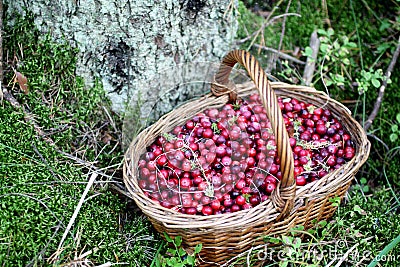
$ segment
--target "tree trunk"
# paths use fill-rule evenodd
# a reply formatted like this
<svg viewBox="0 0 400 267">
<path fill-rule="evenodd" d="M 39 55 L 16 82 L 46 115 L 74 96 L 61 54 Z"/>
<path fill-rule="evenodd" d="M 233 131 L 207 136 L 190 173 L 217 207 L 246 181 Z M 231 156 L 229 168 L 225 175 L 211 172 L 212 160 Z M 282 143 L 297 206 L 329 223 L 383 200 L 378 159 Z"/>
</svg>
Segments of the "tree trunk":
<svg viewBox="0 0 400 267">
<path fill-rule="evenodd" d="M 169 68 L 179 63 L 208 61 L 217 62 L 231 49 L 237 26 L 235 15 L 236 0 L 104 0 L 5 0 L 8 16 L 15 12 L 23 13 L 25 8 L 33 13 L 35 17 L 35 23 L 42 33 L 50 32 L 56 41 L 64 38 L 79 49 L 77 68 L 77 75 L 83 76 L 88 86 L 98 77 L 112 101 L 114 110 L 122 111 L 128 97 L 137 95 L 139 90 L 137 87 L 138 81 L 149 79 L 160 70 Z M 141 92 L 142 96 L 158 94 L 154 92 Z M 170 95 L 171 101 L 177 96 Z"/>
</svg>

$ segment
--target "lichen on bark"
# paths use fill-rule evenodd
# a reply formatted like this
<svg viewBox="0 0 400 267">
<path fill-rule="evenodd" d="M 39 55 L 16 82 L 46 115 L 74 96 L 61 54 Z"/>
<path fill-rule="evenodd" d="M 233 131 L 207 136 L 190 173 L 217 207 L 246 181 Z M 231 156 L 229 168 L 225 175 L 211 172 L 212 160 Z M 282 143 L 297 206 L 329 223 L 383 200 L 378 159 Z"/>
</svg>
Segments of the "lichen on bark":
<svg viewBox="0 0 400 267">
<path fill-rule="evenodd" d="M 50 31 L 54 39 L 66 39 L 74 46 L 79 48 L 77 67 L 77 74 L 83 76 L 88 86 L 96 79 L 100 79 L 112 102 L 114 110 L 119 111 L 123 110 L 128 98 L 135 97 L 140 93 L 144 96 L 158 94 L 158 92 L 140 92 L 144 88 L 138 88 L 139 81 L 151 80 L 158 71 L 188 62 L 218 62 L 226 52 L 233 48 L 232 43 L 236 33 L 237 25 L 235 13 L 236 0 L 145 0 L 57 0 L 53 1 L 43 0 L 5 0 L 9 13 L 17 11 L 23 13 L 25 8 L 33 12 L 35 19 L 35 23 L 41 32 L 46 33 Z M 167 106 L 161 110 L 167 110 L 184 99 L 178 94 L 168 94 L 164 100 Z"/>
</svg>

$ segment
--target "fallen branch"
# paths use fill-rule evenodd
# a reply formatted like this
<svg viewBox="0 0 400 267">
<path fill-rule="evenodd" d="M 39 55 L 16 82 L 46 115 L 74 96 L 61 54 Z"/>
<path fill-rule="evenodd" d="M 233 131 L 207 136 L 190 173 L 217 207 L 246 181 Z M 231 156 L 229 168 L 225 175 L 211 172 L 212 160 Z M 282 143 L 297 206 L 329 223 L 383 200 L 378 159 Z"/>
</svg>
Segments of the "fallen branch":
<svg viewBox="0 0 400 267">
<path fill-rule="evenodd" d="M 307 60 L 306 65 L 304 69 L 303 75 L 303 79 L 305 83 L 306 86 L 309 86 L 311 84 L 312 78 L 314 74 L 316 61 L 319 50 L 320 45 L 320 41 L 317 34 L 317 31 L 314 31 L 311 36 L 310 41 L 310 48 L 312 49 L 312 53 L 311 57 L 308 57 Z"/>
<path fill-rule="evenodd" d="M 378 113 L 383 99 L 384 93 L 385 90 L 387 86 L 387 82 L 389 79 L 396 63 L 400 52 L 400 37 L 399 37 L 396 50 L 395 51 L 392 58 L 387 70 L 385 74 L 385 78 L 379 90 L 378 96 L 374 105 L 374 107 L 371 113 L 366 121 L 364 125 L 364 130 L 366 131 L 369 129 Z"/>
</svg>

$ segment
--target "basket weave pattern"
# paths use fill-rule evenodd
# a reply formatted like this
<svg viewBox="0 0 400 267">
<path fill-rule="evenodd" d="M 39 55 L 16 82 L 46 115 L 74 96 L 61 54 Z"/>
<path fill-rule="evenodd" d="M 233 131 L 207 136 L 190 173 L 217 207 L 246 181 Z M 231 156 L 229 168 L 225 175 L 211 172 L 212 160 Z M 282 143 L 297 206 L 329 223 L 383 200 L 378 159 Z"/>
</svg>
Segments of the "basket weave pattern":
<svg viewBox="0 0 400 267">
<path fill-rule="evenodd" d="M 270 83 L 255 58 L 246 52 L 237 50 L 230 53 L 225 57 L 215 78 L 211 93 L 185 104 L 160 118 L 157 122 L 140 133 L 132 142 L 125 156 L 124 163 L 124 181 L 129 192 L 138 206 L 148 217 L 157 231 L 166 233 L 170 236 L 182 236 L 184 247 L 193 248 L 197 243 L 202 243 L 203 248 L 200 254 L 202 261 L 201 266 L 213 266 L 224 263 L 230 258 L 256 245 L 262 244 L 264 236 L 274 236 L 287 233 L 293 227 L 297 225 L 303 225 L 306 229 L 312 227 L 315 222 L 330 218 L 336 209 L 329 200 L 333 197 L 337 196 L 341 198 L 345 195 L 356 173 L 369 156 L 370 144 L 362 128 L 352 117 L 348 109 L 324 93 L 309 87 L 291 85 L 284 83 Z M 141 155 L 146 152 L 146 148 L 161 134 L 171 131 L 175 126 L 183 124 L 197 114 L 209 108 L 220 108 L 234 96 L 245 97 L 256 92 L 260 94 L 263 104 L 266 108 L 276 140 L 278 156 L 281 160 L 282 180 L 270 199 L 251 209 L 227 214 L 207 216 L 188 215 L 163 207 L 147 197 L 138 184 L 138 162 Z M 275 96 L 296 98 L 301 101 L 329 109 L 336 118 L 340 119 L 343 126 L 351 135 L 356 149 L 355 157 L 338 169 L 330 173 L 321 179 L 301 187 L 296 187 L 293 175 L 293 156 L 282 115 Z M 244 66 L 252 79 L 253 83 L 236 84 L 234 94 L 228 79 L 231 68 L 238 62 Z"/>
</svg>

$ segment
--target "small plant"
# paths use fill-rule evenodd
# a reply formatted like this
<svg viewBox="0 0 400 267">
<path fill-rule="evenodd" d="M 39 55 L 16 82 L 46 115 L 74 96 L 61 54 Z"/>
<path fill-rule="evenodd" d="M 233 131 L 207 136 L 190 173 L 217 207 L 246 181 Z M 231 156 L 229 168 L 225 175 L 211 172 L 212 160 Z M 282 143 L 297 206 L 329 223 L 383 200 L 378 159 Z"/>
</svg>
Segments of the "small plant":
<svg viewBox="0 0 400 267">
<path fill-rule="evenodd" d="M 366 193 L 370 192 L 370 188 L 368 184 L 368 180 L 364 177 L 362 177 L 359 182 L 359 183 L 353 186 L 353 189 L 360 190 L 364 193 Z"/>
<path fill-rule="evenodd" d="M 372 68 L 368 70 L 369 71 L 363 70 L 361 72 L 361 76 L 360 78 L 356 78 L 356 81 L 358 85 L 358 90 L 359 94 L 363 94 L 364 93 L 369 89 L 371 85 L 376 88 L 380 88 L 382 81 L 386 80 L 383 72 L 382 69 L 373 70 Z M 391 83 L 390 79 L 386 81 L 388 82 L 386 83 Z"/>
<path fill-rule="evenodd" d="M 324 57 L 318 57 L 318 62 L 324 74 L 325 85 L 329 87 L 329 86 L 333 85 L 338 87 L 342 87 L 346 85 L 345 74 L 351 81 L 351 68 L 354 64 L 351 59 L 351 51 L 357 48 L 356 43 L 350 41 L 348 37 L 346 36 L 335 37 L 335 32 L 331 27 L 328 30 L 320 29 L 317 31 L 320 36 L 321 45 L 320 46 L 320 51 Z M 308 55 L 310 52 L 310 48 L 307 47 L 305 51 Z"/>
<path fill-rule="evenodd" d="M 399 112 L 396 116 L 396 124 L 394 124 L 391 126 L 391 130 L 392 132 L 389 137 L 391 142 L 395 142 L 399 138 L 400 134 L 400 127 L 399 129 L 400 121 L 400 114 Z"/>
<path fill-rule="evenodd" d="M 195 248 L 193 253 L 189 253 L 181 247 L 182 241 L 182 236 L 177 236 L 174 238 L 169 237 L 165 232 L 164 234 L 165 238 L 169 245 L 173 245 L 173 248 L 168 248 L 165 256 L 158 253 L 152 262 L 151 267 L 155 266 L 156 267 L 164 267 L 168 266 L 172 267 L 176 267 L 195 266 L 196 264 L 196 257 L 202 249 L 202 244 L 197 244 Z"/>
</svg>

